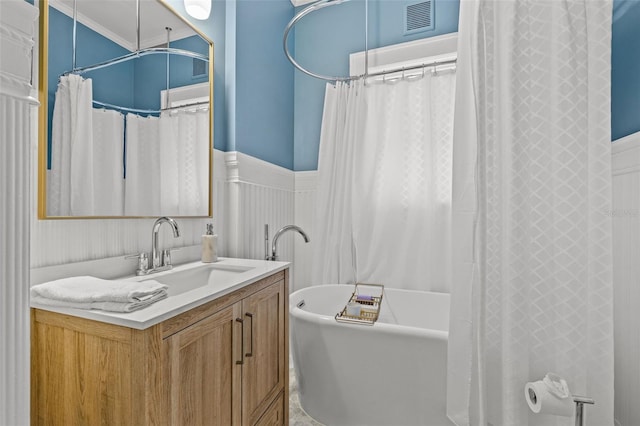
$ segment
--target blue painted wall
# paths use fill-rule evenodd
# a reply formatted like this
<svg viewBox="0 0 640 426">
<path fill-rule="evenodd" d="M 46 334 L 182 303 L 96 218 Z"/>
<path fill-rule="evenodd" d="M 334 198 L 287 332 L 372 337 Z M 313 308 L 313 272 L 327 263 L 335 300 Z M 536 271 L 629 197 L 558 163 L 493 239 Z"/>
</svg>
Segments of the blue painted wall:
<svg viewBox="0 0 640 426">
<path fill-rule="evenodd" d="M 365 12 L 364 0 L 354 0 L 349 2 L 319 10 L 302 19 L 295 27 L 295 46 L 292 50 L 297 61 L 307 69 L 323 74 L 335 76 L 348 76 L 349 54 L 364 50 Z M 369 0 L 369 49 L 458 31 L 459 0 L 435 0 L 434 17 L 435 24 L 433 30 L 404 36 L 403 10 L 406 4 L 416 2 L 401 0 Z M 326 82 L 308 76 L 296 71 L 295 80 L 294 171 L 313 170 L 317 168 L 319 142 L 325 86 Z"/>
<path fill-rule="evenodd" d="M 225 72 L 227 66 L 227 62 L 225 57 L 226 31 L 227 24 L 225 19 L 227 6 L 227 1 L 223 0 L 213 0 L 211 14 L 207 20 L 197 20 L 188 16 L 184 8 L 184 4 L 183 0 L 163 0 L 168 4 L 177 12 L 184 17 L 197 28 L 214 43 L 214 126 L 213 130 L 214 136 L 214 144 L 215 148 L 223 151 L 229 151 L 228 145 L 227 106 L 227 92 Z"/>
<path fill-rule="evenodd" d="M 294 70 L 284 56 L 282 48 L 282 31 L 293 16 L 294 10 L 289 0 L 238 0 L 236 4 L 236 52 L 235 75 L 236 82 L 235 135 L 235 150 L 254 156 L 289 169 L 293 169 L 294 87 Z"/>
<path fill-rule="evenodd" d="M 284 27 L 293 15 L 294 10 L 289 0 L 213 0 L 211 16 L 205 21 L 196 20 L 187 16 L 182 0 L 166 0 L 169 4 L 212 40 L 215 48 L 214 77 L 215 114 L 214 118 L 215 148 L 227 151 L 236 150 L 290 169 L 293 169 L 293 71 L 281 52 L 281 38 Z"/>
<path fill-rule="evenodd" d="M 324 90 L 324 83 L 293 70 L 281 50 L 281 38 L 284 27 L 295 11 L 287 0 L 213 0 L 211 17 L 203 22 L 187 17 L 182 0 L 165 0 L 177 11 L 182 14 L 214 42 L 214 139 L 216 148 L 224 151 L 237 150 L 294 170 L 312 170 L 316 169 Z M 353 1 L 322 10 L 303 19 L 296 27 L 290 39 L 291 49 L 298 61 L 314 71 L 344 76 L 348 71 L 348 54 L 364 49 L 364 0 Z M 640 131 L 640 51 L 636 45 L 640 37 L 640 0 L 614 0 L 614 21 L 612 39 L 612 140 Z M 435 30 L 408 36 L 402 35 L 402 10 L 405 0 L 370 0 L 369 28 L 370 48 L 378 47 L 457 31 L 459 0 L 435 0 Z M 67 40 L 68 52 L 60 51 L 51 56 L 53 67 L 62 70 L 70 69 L 70 28 L 57 32 Z M 68 18 L 52 9 L 51 20 Z M 132 92 L 125 86 L 120 85 L 123 97 Z M 55 76 L 48 84 L 53 92 L 57 83 Z M 117 93 L 104 93 L 105 99 Z M 116 100 L 125 105 L 127 100 Z"/>
<path fill-rule="evenodd" d="M 612 35 L 612 67 L 611 74 L 612 78 L 611 93 L 612 115 L 611 121 L 612 141 L 633 133 L 640 131 L 640 49 L 638 45 L 640 41 L 640 0 L 614 0 Z"/>
</svg>

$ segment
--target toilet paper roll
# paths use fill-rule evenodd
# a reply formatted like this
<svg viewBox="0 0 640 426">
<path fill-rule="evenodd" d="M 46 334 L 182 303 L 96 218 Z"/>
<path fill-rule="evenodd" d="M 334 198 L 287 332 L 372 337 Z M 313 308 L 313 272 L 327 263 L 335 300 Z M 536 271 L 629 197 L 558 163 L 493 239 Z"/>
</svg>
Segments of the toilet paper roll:
<svg viewBox="0 0 640 426">
<path fill-rule="evenodd" d="M 568 417 L 573 416 L 574 410 L 574 405 L 572 397 L 560 398 L 549 391 L 548 385 L 541 380 L 534 382 L 530 382 L 525 385 L 525 398 L 531 410 L 537 414 L 547 414 Z"/>
</svg>

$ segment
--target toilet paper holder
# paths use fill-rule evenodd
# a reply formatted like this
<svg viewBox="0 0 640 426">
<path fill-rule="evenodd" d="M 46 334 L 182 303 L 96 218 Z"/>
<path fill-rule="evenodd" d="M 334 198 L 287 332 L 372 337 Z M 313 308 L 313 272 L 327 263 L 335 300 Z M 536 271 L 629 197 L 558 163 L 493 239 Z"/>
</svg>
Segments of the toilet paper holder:
<svg viewBox="0 0 640 426">
<path fill-rule="evenodd" d="M 596 402 L 591 398 L 576 395 L 572 395 L 573 400 L 576 405 L 575 420 L 575 426 L 584 426 L 584 404 L 588 404 L 592 405 Z"/>
</svg>

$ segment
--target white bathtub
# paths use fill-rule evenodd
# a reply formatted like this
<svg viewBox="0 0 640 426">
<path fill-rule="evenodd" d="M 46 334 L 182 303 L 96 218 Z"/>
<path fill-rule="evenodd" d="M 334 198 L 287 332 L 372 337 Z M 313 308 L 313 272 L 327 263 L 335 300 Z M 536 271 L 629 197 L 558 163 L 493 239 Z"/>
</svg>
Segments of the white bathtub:
<svg viewBox="0 0 640 426">
<path fill-rule="evenodd" d="M 449 294 L 386 289 L 378 322 L 374 326 L 338 323 L 333 316 L 342 309 L 353 291 L 353 285 L 324 285 L 302 289 L 291 294 L 290 301 L 292 352 L 301 405 L 306 412 L 318 421 L 330 426 L 376 426 L 426 425 L 431 426 L 451 425 L 446 416 L 446 370 L 449 306 Z"/>
</svg>

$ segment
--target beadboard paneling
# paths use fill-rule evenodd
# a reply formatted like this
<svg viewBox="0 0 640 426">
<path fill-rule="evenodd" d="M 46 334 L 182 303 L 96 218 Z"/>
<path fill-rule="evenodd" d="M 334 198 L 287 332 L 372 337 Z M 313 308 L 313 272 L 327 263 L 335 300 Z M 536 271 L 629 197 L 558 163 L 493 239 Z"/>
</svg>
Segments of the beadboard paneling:
<svg viewBox="0 0 640 426">
<path fill-rule="evenodd" d="M 228 236 L 227 248 L 230 256 L 255 259 L 263 259 L 265 255 L 265 244 L 264 225 L 269 224 L 269 248 L 276 231 L 287 224 L 296 224 L 294 215 L 295 201 L 295 173 L 286 169 L 238 152 L 229 152 L 224 155 L 227 171 L 227 215 L 226 228 Z M 290 277 L 294 277 L 297 262 L 294 258 L 294 238 L 302 240 L 300 236 L 293 232 L 286 232 L 278 241 L 277 252 L 280 260 L 292 262 Z"/>
<path fill-rule="evenodd" d="M 313 246 L 316 233 L 313 225 L 316 208 L 317 171 L 308 171 L 306 172 L 297 172 L 295 183 L 295 223 L 303 228 L 311 238 L 311 242 L 306 245 L 302 239 L 296 239 L 294 245 L 296 267 L 292 276 L 292 291 L 311 286 L 311 275 L 313 256 Z M 321 211 L 320 214 L 325 213 Z"/>
<path fill-rule="evenodd" d="M 621 426 L 633 426 L 640 425 L 640 406 L 637 399 L 640 394 L 640 330 L 640 244 L 640 133 L 636 133 L 613 143 L 612 154 L 613 194 L 613 210 L 607 213 L 613 215 L 614 295 L 614 333 L 615 355 L 615 422 Z"/>
</svg>

